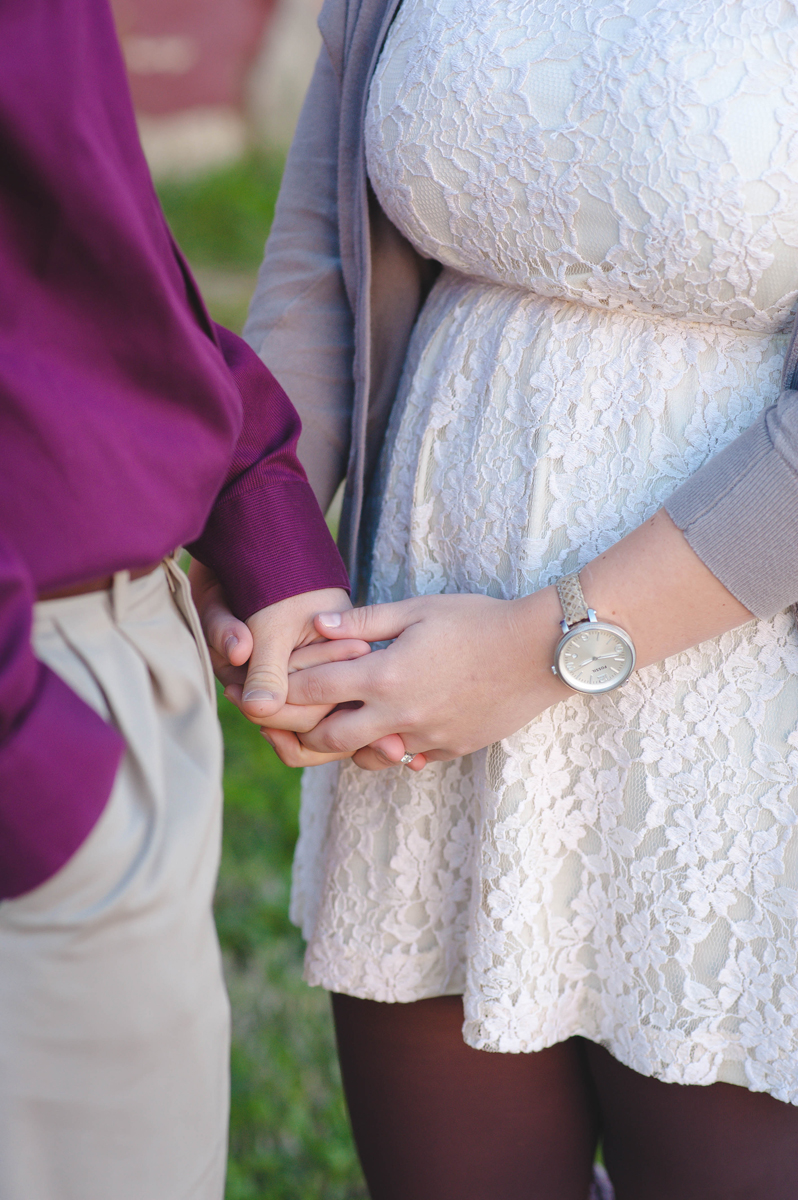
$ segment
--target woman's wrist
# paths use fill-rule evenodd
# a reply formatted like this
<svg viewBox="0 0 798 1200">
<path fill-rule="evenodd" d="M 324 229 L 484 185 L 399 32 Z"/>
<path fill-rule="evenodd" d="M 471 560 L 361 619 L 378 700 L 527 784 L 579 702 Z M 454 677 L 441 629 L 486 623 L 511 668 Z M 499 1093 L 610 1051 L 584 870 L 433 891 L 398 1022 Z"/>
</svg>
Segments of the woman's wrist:
<svg viewBox="0 0 798 1200">
<path fill-rule="evenodd" d="M 586 605 L 595 611 L 599 620 L 619 627 L 628 634 L 635 647 L 638 668 L 656 662 L 747 621 L 752 615 L 733 597 L 702 563 L 663 509 L 654 517 L 584 567 L 579 574 Z M 550 586 L 511 603 L 517 606 L 519 664 L 523 680 L 529 680 L 530 697 L 541 711 L 574 692 L 551 671 L 560 637 L 563 612 L 556 586 Z"/>
<path fill-rule="evenodd" d="M 638 668 L 657 662 L 748 621 L 752 615 L 703 564 L 664 509 L 580 570 L 580 581 L 587 606 L 594 610 L 599 620 L 618 626 L 627 633 L 635 647 Z M 528 598 L 532 620 L 548 620 L 547 630 L 552 640 L 550 663 L 561 634 L 559 624 L 563 615 L 556 588 L 548 587 Z"/>
<path fill-rule="evenodd" d="M 706 640 L 714 638 L 752 619 L 752 614 L 730 593 L 697 556 L 665 510 L 659 510 L 654 516 L 587 565 L 581 573 L 582 587 L 588 602 L 600 618 L 618 625 L 628 633 L 635 645 L 638 668 L 657 662 Z"/>
<path fill-rule="evenodd" d="M 563 614 L 556 588 L 552 585 L 532 594 L 510 602 L 516 609 L 517 631 L 516 635 L 518 660 L 531 693 L 539 703 L 539 713 L 575 693 L 552 672 L 556 647 L 562 635 L 560 624 Z"/>
</svg>

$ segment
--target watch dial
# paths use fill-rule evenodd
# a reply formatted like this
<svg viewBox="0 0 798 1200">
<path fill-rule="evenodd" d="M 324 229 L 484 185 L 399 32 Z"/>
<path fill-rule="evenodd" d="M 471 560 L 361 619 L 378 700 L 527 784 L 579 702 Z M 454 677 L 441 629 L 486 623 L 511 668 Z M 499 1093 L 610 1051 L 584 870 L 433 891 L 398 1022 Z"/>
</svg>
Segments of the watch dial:
<svg viewBox="0 0 798 1200">
<path fill-rule="evenodd" d="M 560 650 L 558 657 L 559 672 L 565 681 L 579 690 L 593 692 L 607 691 L 623 682 L 633 667 L 634 660 L 630 646 L 610 628 L 600 626 L 592 628 L 587 624 L 572 633 Z"/>
</svg>

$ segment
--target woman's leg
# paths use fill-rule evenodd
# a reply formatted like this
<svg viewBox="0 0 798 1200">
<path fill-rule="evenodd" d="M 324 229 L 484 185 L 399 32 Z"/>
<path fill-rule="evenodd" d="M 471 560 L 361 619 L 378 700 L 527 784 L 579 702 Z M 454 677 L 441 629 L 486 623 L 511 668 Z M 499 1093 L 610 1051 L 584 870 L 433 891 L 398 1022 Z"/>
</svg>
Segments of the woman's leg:
<svg viewBox="0 0 798 1200">
<path fill-rule="evenodd" d="M 390 1004 L 333 995 L 333 1007 L 344 1086 L 356 1141 L 372 1200 L 587 1200 L 597 1133 L 597 1119 L 582 1046 L 574 1039 L 535 1054 L 495 1054 L 471 1049 L 462 1041 L 462 998 L 442 997 L 405 1004 Z"/>
<path fill-rule="evenodd" d="M 602 1047 L 584 1043 L 602 1111 L 605 1162 L 616 1191 L 616 1200 L 795 1200 L 798 1195 L 798 1108 L 739 1086 L 720 1083 L 707 1086 L 685 1086 L 661 1083 L 623 1066 Z"/>
</svg>

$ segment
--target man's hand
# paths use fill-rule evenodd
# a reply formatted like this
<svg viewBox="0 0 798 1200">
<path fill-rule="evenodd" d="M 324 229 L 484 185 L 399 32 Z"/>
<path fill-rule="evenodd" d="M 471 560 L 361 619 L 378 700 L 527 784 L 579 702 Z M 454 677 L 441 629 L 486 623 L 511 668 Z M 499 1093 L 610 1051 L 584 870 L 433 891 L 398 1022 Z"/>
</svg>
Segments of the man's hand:
<svg viewBox="0 0 798 1200">
<path fill-rule="evenodd" d="M 254 613 L 245 624 L 231 613 L 216 575 L 208 568 L 194 559 L 189 570 L 193 596 L 209 648 L 214 671 L 224 686 L 224 694 L 252 723 L 261 726 L 264 735 L 287 766 L 305 767 L 353 756 L 351 753 L 318 753 L 302 747 L 295 732 L 311 730 L 335 707 L 331 704 L 285 705 L 288 673 L 336 661 L 348 661 L 371 652 L 368 643 L 357 639 L 328 641 L 314 629 L 314 616 L 323 610 L 344 611 L 352 607 L 348 595 L 340 589 L 328 589 L 297 595 Z M 357 763 L 366 769 L 382 769 L 399 761 L 406 750 L 400 737 L 391 734 L 356 755 Z M 419 755 L 411 769 L 421 770 L 426 760 Z"/>
<path fill-rule="evenodd" d="M 229 609 L 221 586 L 214 572 L 194 558 L 188 572 L 194 602 L 199 614 L 214 671 L 224 687 L 231 683 L 243 684 L 246 677 L 246 664 L 252 652 L 252 635 L 247 625 L 235 618 Z"/>
<path fill-rule="evenodd" d="M 349 596 L 341 589 L 324 589 L 292 596 L 256 612 L 244 623 L 235 618 L 229 609 L 220 584 L 213 572 L 196 560 L 191 563 L 189 574 L 194 598 L 210 650 L 215 673 L 225 687 L 225 694 L 254 723 L 261 724 L 284 706 L 287 695 L 289 659 L 295 649 L 324 640 L 314 627 L 314 616 L 323 610 L 339 612 L 351 608 Z M 361 642 L 362 654 L 370 648 Z M 346 649 L 339 657 L 349 657 Z"/>
</svg>

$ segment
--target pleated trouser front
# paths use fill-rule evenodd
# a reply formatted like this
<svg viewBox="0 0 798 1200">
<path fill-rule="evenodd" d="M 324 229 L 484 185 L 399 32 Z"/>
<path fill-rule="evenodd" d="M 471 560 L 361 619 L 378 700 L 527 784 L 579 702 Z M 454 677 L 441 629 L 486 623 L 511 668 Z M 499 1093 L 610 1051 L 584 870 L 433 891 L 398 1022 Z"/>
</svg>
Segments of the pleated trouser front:
<svg viewBox="0 0 798 1200">
<path fill-rule="evenodd" d="M 0 904 L 0 1200 L 220 1200 L 224 1189 L 228 1103 L 229 1011 L 211 908 L 219 857 L 221 814 L 221 747 L 210 667 L 184 577 L 172 561 L 136 582 L 119 572 L 110 591 L 38 603 L 35 612 L 35 653 L 123 735 L 128 745 L 107 807 L 85 843 L 55 876 L 28 894 Z"/>
</svg>

